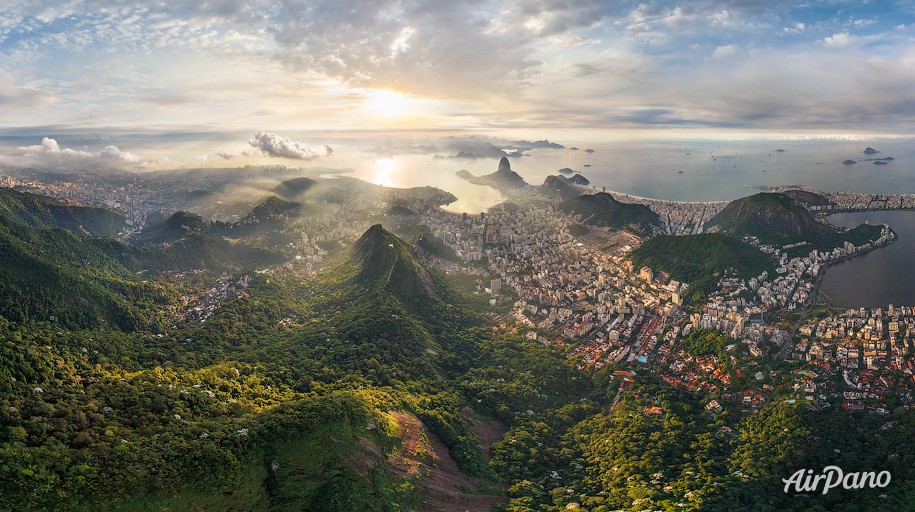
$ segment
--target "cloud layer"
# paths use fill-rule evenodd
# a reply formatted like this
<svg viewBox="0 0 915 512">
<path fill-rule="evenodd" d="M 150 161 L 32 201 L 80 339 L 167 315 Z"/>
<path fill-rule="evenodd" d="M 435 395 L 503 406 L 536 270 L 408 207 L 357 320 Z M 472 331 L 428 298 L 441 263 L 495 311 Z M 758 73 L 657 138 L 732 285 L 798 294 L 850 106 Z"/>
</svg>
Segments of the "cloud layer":
<svg viewBox="0 0 915 512">
<path fill-rule="evenodd" d="M 307 122 L 307 128 L 371 129 L 397 127 L 456 128 L 689 128 L 729 130 L 816 130 L 908 133 L 915 128 L 915 17 L 909 4 L 892 2 L 699 0 L 641 0 L 612 2 L 588 0 L 456 0 L 438 3 L 421 0 L 289 0 L 279 3 L 266 0 L 171 1 L 142 5 L 113 0 L 8 0 L 0 14 L 0 126 L 59 125 L 70 127 L 127 126 L 205 126 L 210 129 L 248 129 L 240 124 L 267 126 L 286 132 Z M 287 138 L 265 133 L 254 136 L 251 146 L 260 156 L 308 160 L 327 154 L 327 149 L 306 147 Z M 406 106 L 373 118 L 366 91 L 387 89 L 403 93 Z M 105 158 L 130 162 L 130 157 L 111 150 Z M 409 99 L 431 99 L 409 112 Z"/>
</svg>

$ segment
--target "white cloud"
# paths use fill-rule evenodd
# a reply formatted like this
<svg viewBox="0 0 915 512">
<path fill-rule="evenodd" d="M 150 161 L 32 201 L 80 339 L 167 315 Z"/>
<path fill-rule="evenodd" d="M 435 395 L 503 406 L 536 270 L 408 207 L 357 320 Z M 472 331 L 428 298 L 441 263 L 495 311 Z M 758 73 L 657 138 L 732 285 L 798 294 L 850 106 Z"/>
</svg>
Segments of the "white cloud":
<svg viewBox="0 0 915 512">
<path fill-rule="evenodd" d="M 284 158 L 300 160 L 313 160 L 324 156 L 328 156 L 334 152 L 329 145 L 324 145 L 319 149 L 313 149 L 308 147 L 303 144 L 286 137 L 270 133 L 264 131 L 260 131 L 249 140 L 249 144 L 253 149 L 258 150 L 264 155 L 271 157 Z M 227 158 L 222 153 L 218 155 Z"/>
<path fill-rule="evenodd" d="M 711 14 L 709 17 L 712 24 L 716 26 L 727 27 L 732 27 L 738 24 L 733 13 L 726 10 L 721 10 Z"/>
<path fill-rule="evenodd" d="M 806 26 L 803 22 L 798 22 L 790 27 L 786 27 L 783 29 L 785 33 L 795 34 L 799 34 L 805 31 Z"/>
<path fill-rule="evenodd" d="M 58 159 L 63 158 L 68 158 L 87 159 L 96 156 L 89 152 L 67 148 L 61 148 L 56 140 L 52 138 L 44 137 L 39 145 L 26 146 L 17 148 L 27 155 L 38 156 L 47 155 L 56 156 Z"/>
<path fill-rule="evenodd" d="M 824 38 L 823 42 L 827 47 L 840 48 L 847 47 L 857 43 L 860 39 L 860 38 L 847 32 L 840 32 Z"/>
<path fill-rule="evenodd" d="M 664 20 L 665 24 L 676 27 L 677 26 L 686 26 L 695 23 L 700 16 L 697 12 L 678 6 L 677 5 Z"/>
<path fill-rule="evenodd" d="M 36 145 L 17 148 L 25 152 L 34 154 L 43 153 L 60 153 L 60 148 L 56 140 L 46 137 L 44 137 L 40 145 Z"/>
<path fill-rule="evenodd" d="M 142 159 L 134 154 L 120 150 L 117 146 L 109 145 L 102 149 L 98 156 L 101 158 L 111 160 L 121 160 L 129 162 L 138 162 Z"/>
<path fill-rule="evenodd" d="M 727 44 L 729 45 L 718 46 L 712 53 L 713 58 L 720 59 L 732 56 L 738 52 L 739 48 L 738 46 L 731 44 Z"/>
<path fill-rule="evenodd" d="M 142 158 L 132 153 L 120 150 L 117 146 L 109 145 L 98 152 L 91 152 L 84 149 L 61 148 L 57 140 L 47 137 L 43 137 L 41 144 L 35 145 L 18 147 L 21 156 L 29 157 L 45 164 L 68 164 L 83 165 L 102 164 L 106 162 L 145 163 Z"/>
<path fill-rule="evenodd" d="M 880 69 L 891 75 L 909 73 L 898 57 L 912 45 L 911 13 L 902 8 L 874 9 L 872 3 L 850 8 L 846 2 L 770 0 L 763 2 L 748 0 L 453 0 L 445 3 L 422 0 L 283 0 L 221 0 L 130 3 L 119 0 L 6 0 L 0 13 L 0 68 L 17 71 L 7 79 L 0 70 L 0 125 L 8 127 L 38 125 L 101 127 L 194 126 L 232 130 L 250 126 L 272 126 L 274 130 L 365 127 L 359 89 L 391 89 L 412 98 L 434 98 L 434 107 L 396 123 L 437 128 L 507 128 L 527 121 L 512 114 L 528 115 L 544 126 L 575 121 L 580 126 L 602 125 L 601 113 L 614 112 L 626 123 L 744 126 L 761 129 L 780 116 L 792 117 L 781 98 L 789 98 L 820 121 L 833 104 L 823 91 L 832 91 L 848 105 L 831 121 L 840 124 L 866 114 L 877 120 L 895 111 L 859 108 L 853 97 L 872 98 L 888 84 L 863 70 Z M 329 151 L 267 133 L 241 152 L 210 153 L 210 160 L 271 156 L 299 159 L 317 158 Z M 104 149 L 85 158 L 123 166 L 140 159 L 127 151 Z M 90 149 L 60 149 L 37 154 L 66 160 Z M 785 61 L 792 61 L 793 76 L 769 79 Z M 833 56 L 836 71 L 815 65 L 823 55 Z M 755 52 L 775 55 L 764 71 L 754 67 L 762 60 Z M 897 64 L 869 66 L 869 60 L 884 58 Z M 906 91 L 888 91 L 887 97 L 909 97 Z M 155 152 L 147 146 L 133 149 L 149 157 Z M 755 82 L 731 71 L 739 65 Z M 882 25 L 889 32 L 876 36 L 870 33 Z"/>
</svg>

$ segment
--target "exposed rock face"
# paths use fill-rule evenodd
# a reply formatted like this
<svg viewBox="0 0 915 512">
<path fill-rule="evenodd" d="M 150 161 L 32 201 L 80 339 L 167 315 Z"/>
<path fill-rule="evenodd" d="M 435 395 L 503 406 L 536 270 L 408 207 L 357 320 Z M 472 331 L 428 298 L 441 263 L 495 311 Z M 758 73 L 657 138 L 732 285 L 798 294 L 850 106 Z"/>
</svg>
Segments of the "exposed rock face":
<svg viewBox="0 0 915 512">
<path fill-rule="evenodd" d="M 520 189 L 528 186 L 522 177 L 515 172 L 511 170 L 510 164 L 508 158 L 502 157 L 499 163 L 498 170 L 494 173 L 480 177 L 476 177 L 465 170 L 458 171 L 457 175 L 462 178 L 479 185 L 487 185 L 504 191 Z"/>
<path fill-rule="evenodd" d="M 862 152 L 865 154 L 870 155 L 875 154 L 880 152 L 874 149 L 875 148 L 868 147 Z"/>
<path fill-rule="evenodd" d="M 498 170 L 498 172 L 511 172 L 510 162 L 509 161 L 506 157 L 502 157 L 499 163 Z"/>
</svg>

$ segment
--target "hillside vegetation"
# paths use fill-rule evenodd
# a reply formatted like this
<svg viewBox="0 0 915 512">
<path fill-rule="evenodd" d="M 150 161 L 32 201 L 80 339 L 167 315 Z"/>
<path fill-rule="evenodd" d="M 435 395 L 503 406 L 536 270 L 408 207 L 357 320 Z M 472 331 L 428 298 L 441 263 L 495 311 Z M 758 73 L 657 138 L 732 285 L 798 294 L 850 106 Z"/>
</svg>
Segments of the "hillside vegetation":
<svg viewBox="0 0 915 512">
<path fill-rule="evenodd" d="M 593 195 L 581 195 L 560 204 L 559 209 L 572 214 L 581 215 L 583 224 L 613 227 L 619 229 L 625 229 L 642 234 L 651 233 L 652 227 L 660 225 L 659 216 L 645 205 L 621 203 L 615 199 L 609 194 L 601 192 Z"/>
<path fill-rule="evenodd" d="M 879 237 L 880 228 L 876 226 L 861 225 L 846 232 L 818 220 L 792 196 L 780 193 L 760 193 L 733 201 L 706 223 L 705 229 L 716 228 L 721 232 L 741 237 L 750 236 L 757 237 L 761 242 L 778 246 L 805 241 L 811 245 L 802 251 L 807 252 L 812 248 L 823 250 L 830 250 L 841 245 L 847 240 L 860 246 Z M 794 193 L 797 198 L 815 204 L 821 203 L 816 194 L 806 194 Z"/>
<path fill-rule="evenodd" d="M 773 276 L 776 264 L 772 258 L 742 240 L 719 233 L 680 236 L 660 235 L 647 240 L 629 256 L 636 269 L 646 265 L 656 271 L 667 272 L 673 279 L 690 284 L 685 298 L 689 303 L 700 303 L 707 293 L 714 290 L 717 284 L 717 277 L 729 272 L 734 275 L 749 279 L 767 270 Z"/>
<path fill-rule="evenodd" d="M 178 230 L 159 229 L 159 243 L 125 244 L 109 238 L 86 238 L 56 227 L 37 228 L 0 216 L 0 384 L 0 510 L 101 512 L 490 510 L 510 512 L 573 510 L 803 511 L 910 510 L 915 480 L 915 415 L 899 406 L 890 421 L 878 415 L 809 411 L 781 400 L 744 415 L 722 395 L 672 387 L 644 366 L 621 362 L 585 372 L 561 345 L 528 340 L 526 329 L 495 319 L 488 306 L 466 295 L 487 284 L 491 273 L 444 273 L 425 264 L 419 238 L 409 243 L 377 224 L 329 256 L 317 274 L 274 264 L 250 267 L 232 265 L 225 245 L 257 249 L 266 227 L 251 227 L 252 236 L 228 240 L 217 231 L 229 227 L 180 214 Z M 646 241 L 655 269 L 665 265 L 687 277 L 717 271 L 757 272 L 755 251 L 737 238 L 718 234 L 693 237 L 660 237 Z M 893 482 L 888 488 L 803 496 L 782 493 L 782 480 L 800 468 L 821 468 L 831 463 L 850 471 L 891 470 Z M 673 348 L 699 358 L 725 359 L 724 372 L 754 371 L 743 367 L 744 351 L 715 331 L 698 328 Z M 173 313 L 211 297 L 200 315 L 181 319 Z M 268 229 L 291 226 L 280 202 Z M 726 408 L 717 414 L 705 409 L 713 397 Z"/>
<path fill-rule="evenodd" d="M 828 237 L 832 232 L 826 224 L 817 221 L 810 212 L 789 196 L 778 193 L 761 193 L 732 201 L 718 214 L 706 223 L 706 229 L 717 227 L 720 231 L 739 236 L 755 236 L 765 243 L 781 245 L 802 241 L 818 243 Z"/>
<path fill-rule="evenodd" d="M 0 188 L 0 214 L 11 221 L 37 228 L 61 228 L 81 235 L 86 234 L 98 236 L 113 236 L 124 229 L 126 219 L 122 215 L 103 209 L 69 205 L 49 197 L 20 192 L 7 188 Z"/>
</svg>

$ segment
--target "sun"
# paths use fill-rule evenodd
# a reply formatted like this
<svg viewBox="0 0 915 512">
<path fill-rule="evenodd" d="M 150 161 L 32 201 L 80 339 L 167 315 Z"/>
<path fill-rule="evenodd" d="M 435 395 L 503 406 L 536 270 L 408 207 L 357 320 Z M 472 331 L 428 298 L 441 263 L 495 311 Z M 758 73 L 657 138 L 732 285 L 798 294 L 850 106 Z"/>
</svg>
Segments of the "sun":
<svg viewBox="0 0 915 512">
<path fill-rule="evenodd" d="M 391 119 L 406 117 L 416 113 L 419 101 L 397 92 L 389 90 L 380 89 L 368 92 L 364 97 L 364 105 L 367 110 L 378 117 Z"/>
</svg>

